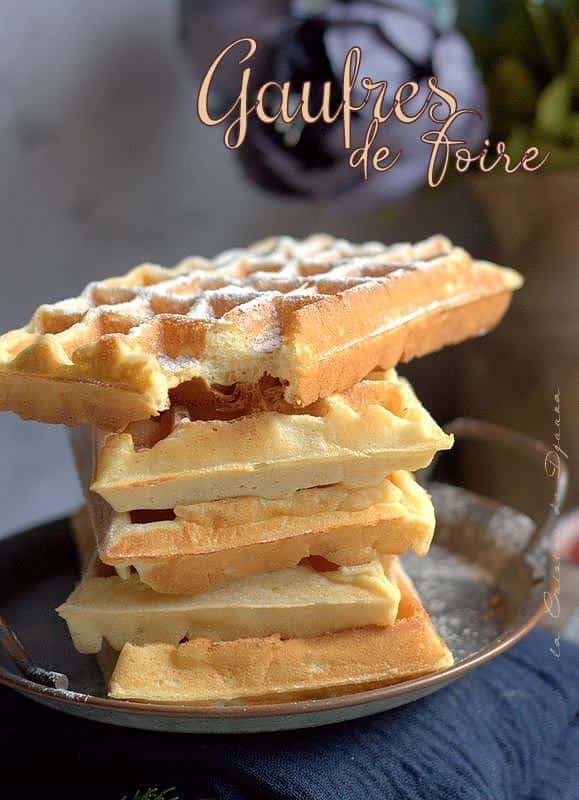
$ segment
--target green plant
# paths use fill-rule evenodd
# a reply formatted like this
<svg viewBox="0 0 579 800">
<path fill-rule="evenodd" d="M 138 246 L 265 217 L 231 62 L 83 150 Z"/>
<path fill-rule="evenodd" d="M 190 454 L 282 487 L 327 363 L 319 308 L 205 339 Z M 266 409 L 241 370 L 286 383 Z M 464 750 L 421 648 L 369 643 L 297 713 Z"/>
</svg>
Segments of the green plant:
<svg viewBox="0 0 579 800">
<path fill-rule="evenodd" d="M 577 0 L 504 0 L 492 4 L 492 21 L 476 26 L 466 14 L 463 27 L 477 55 L 487 87 L 492 138 L 505 140 L 509 152 L 516 160 L 532 144 L 551 154 L 546 166 L 553 168 L 570 168 L 579 166 L 579 21 Z"/>
</svg>

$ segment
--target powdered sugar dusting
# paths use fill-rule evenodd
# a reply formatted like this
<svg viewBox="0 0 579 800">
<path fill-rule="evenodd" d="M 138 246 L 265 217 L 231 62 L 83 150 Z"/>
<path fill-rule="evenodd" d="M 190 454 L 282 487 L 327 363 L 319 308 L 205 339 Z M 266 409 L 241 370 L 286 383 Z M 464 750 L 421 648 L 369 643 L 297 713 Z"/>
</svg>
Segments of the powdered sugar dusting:
<svg viewBox="0 0 579 800">
<path fill-rule="evenodd" d="M 34 332 L 51 332 L 52 319 L 58 317 L 59 332 L 84 318 L 85 324 L 95 326 L 95 335 L 101 335 L 101 319 L 115 316 L 115 323 L 121 333 L 164 313 L 182 315 L 201 322 L 217 320 L 234 308 L 252 315 L 259 314 L 270 298 L 270 293 L 311 296 L 333 294 L 380 280 L 389 280 L 400 271 L 427 267 L 430 258 L 450 253 L 451 244 L 441 237 L 434 237 L 416 245 L 402 244 L 387 246 L 372 242 L 357 245 L 325 235 L 314 235 L 302 241 L 282 236 L 263 245 L 226 251 L 212 260 L 188 259 L 172 270 L 145 264 L 126 275 L 126 284 L 122 278 L 90 283 L 80 297 L 41 307 L 34 318 Z M 268 351 L 280 345 L 279 324 L 276 329 L 256 340 L 256 349 Z"/>
</svg>

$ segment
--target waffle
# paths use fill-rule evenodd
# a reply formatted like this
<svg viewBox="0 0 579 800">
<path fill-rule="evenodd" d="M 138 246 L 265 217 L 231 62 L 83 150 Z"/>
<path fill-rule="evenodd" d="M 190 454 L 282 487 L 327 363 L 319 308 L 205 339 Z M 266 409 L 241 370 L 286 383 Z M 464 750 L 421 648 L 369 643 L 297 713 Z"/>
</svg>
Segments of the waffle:
<svg viewBox="0 0 579 800">
<path fill-rule="evenodd" d="M 286 237 L 273 238 L 244 250 L 227 251 L 211 261 L 193 257 L 170 269 L 144 263 L 123 276 L 90 284 L 79 297 L 39 307 L 27 326 L 0 337 L 0 410 L 12 410 L 27 419 L 68 424 L 91 423 L 108 430 L 121 430 L 131 421 L 148 418 L 170 407 L 172 389 L 195 399 L 201 386 L 216 387 L 223 403 L 222 386 L 259 386 L 262 376 L 273 376 L 288 402 L 300 407 L 353 385 L 377 366 L 386 368 L 489 330 L 500 321 L 522 279 L 515 271 L 476 260 L 440 235 L 414 245 L 353 244 L 321 234 L 299 241 Z"/>
<path fill-rule="evenodd" d="M 368 562 L 378 554 L 399 554 L 411 547 L 420 556 L 428 551 L 434 528 L 434 514 L 429 497 L 407 472 L 395 472 L 374 487 L 349 489 L 341 485 L 313 487 L 276 500 L 252 497 L 237 497 L 188 505 L 162 512 L 150 511 L 116 512 L 97 494 L 88 490 L 93 467 L 91 453 L 86 441 L 87 429 L 76 429 L 72 438 L 77 466 L 87 499 L 102 561 L 114 566 L 125 577 L 134 568 L 146 584 L 163 593 L 199 593 L 226 579 L 294 566 L 307 556 L 318 555 L 340 565 L 353 565 Z"/>
<path fill-rule="evenodd" d="M 103 499 L 90 491 L 87 496 L 101 560 L 126 577 L 134 569 L 143 582 L 161 593 L 200 593 L 225 580 L 293 566 L 309 556 L 322 557 L 333 563 L 346 566 L 369 562 L 378 555 L 400 554 L 411 547 L 419 556 L 428 553 L 434 530 L 434 511 L 429 497 L 408 472 L 395 472 L 376 487 L 349 490 L 341 486 L 318 487 L 299 491 L 289 498 L 270 501 L 252 497 L 227 499 L 177 508 L 173 520 L 114 512 Z"/>
<path fill-rule="evenodd" d="M 394 557 L 386 557 L 383 563 L 377 560 L 361 566 L 333 568 L 327 562 L 303 564 L 297 567 L 234 580 L 219 588 L 196 596 L 159 594 L 141 583 L 135 574 L 125 581 L 117 576 L 85 578 L 57 611 L 67 624 L 76 649 L 82 653 L 100 653 L 104 639 L 114 650 L 120 650 L 126 642 L 138 645 L 163 642 L 177 645 L 181 640 L 201 637 L 213 640 L 230 640 L 274 635 L 306 638 L 355 627 L 370 625 L 391 625 L 396 617 L 400 594 L 396 585 L 390 579 Z"/>
<path fill-rule="evenodd" d="M 220 642 L 203 639 L 194 639 L 179 645 L 155 644 L 140 646 L 126 644 L 121 651 L 109 683 L 109 696 L 116 698 L 156 702 L 205 704 L 269 702 L 342 694 L 403 681 L 443 669 L 453 663 L 452 655 L 439 636 L 403 569 L 398 566 L 396 577 L 401 593 L 397 619 L 392 626 L 356 628 L 317 637 L 285 639 L 276 636 Z"/>
<path fill-rule="evenodd" d="M 153 509 L 164 510 L 195 503 L 240 496 L 271 498 L 287 496 L 300 489 L 339 483 L 348 488 L 376 485 L 394 470 L 414 470 L 427 466 L 437 451 L 451 448 L 453 439 L 442 431 L 422 406 L 409 385 L 392 371 L 376 372 L 347 391 L 319 401 L 301 414 L 285 414 L 278 411 L 262 411 L 232 420 L 193 420 L 185 407 L 176 407 L 155 419 L 133 424 L 124 434 L 104 434 L 94 428 L 95 476 L 91 489 L 100 495 L 118 512 Z"/>
</svg>

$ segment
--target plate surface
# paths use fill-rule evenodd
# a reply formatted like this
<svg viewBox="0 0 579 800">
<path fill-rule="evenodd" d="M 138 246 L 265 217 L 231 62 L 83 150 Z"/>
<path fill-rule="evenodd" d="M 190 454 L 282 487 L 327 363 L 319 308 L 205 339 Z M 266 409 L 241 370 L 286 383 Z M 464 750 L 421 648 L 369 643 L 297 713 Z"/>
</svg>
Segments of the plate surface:
<svg viewBox="0 0 579 800">
<path fill-rule="evenodd" d="M 544 610 L 543 593 L 549 590 L 553 578 L 551 560 L 546 552 L 531 566 L 520 555 L 534 528 L 532 521 L 523 514 L 456 487 L 437 483 L 430 485 L 437 516 L 436 543 L 424 560 L 407 555 L 402 560 L 439 632 L 454 653 L 455 665 L 439 673 L 394 685 L 353 694 L 322 699 L 271 704 L 198 707 L 142 703 L 109 699 L 94 657 L 75 653 L 65 624 L 52 610 L 66 597 L 76 581 L 78 569 L 66 518 L 57 520 L 0 541 L 0 608 L 37 665 L 68 674 L 71 691 L 48 689 L 24 679 L 3 653 L 0 660 L 0 682 L 43 704 L 68 713 L 111 724 L 165 731 L 231 733 L 283 730 L 322 725 L 369 715 L 412 701 L 437 690 L 513 645 L 537 623 Z"/>
</svg>

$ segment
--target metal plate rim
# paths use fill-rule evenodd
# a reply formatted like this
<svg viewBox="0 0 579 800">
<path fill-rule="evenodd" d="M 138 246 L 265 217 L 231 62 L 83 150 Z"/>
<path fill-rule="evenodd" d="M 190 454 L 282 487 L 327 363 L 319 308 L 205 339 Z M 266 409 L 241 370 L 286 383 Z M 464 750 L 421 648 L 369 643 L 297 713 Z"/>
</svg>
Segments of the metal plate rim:
<svg viewBox="0 0 579 800">
<path fill-rule="evenodd" d="M 277 703 L 242 704 L 197 706 L 181 704 L 149 703 L 111 698 L 43 687 L 0 665 L 0 684 L 17 691 L 35 700 L 61 706 L 63 711 L 70 711 L 72 707 L 89 707 L 95 711 L 142 716 L 152 716 L 168 719 L 195 721 L 228 720 L 260 721 L 311 715 L 365 706 L 427 690 L 433 691 L 456 679 L 507 650 L 527 634 L 539 621 L 545 613 L 545 606 L 541 596 L 541 601 L 533 607 L 519 620 L 517 625 L 503 632 L 486 646 L 439 672 L 422 676 L 405 682 L 347 694 L 315 699 L 288 701 Z M 554 590 L 556 577 L 553 572 L 552 559 L 548 559 L 547 572 L 544 581 L 550 592 Z M 477 495 L 478 500 L 492 507 L 500 507 L 495 501 Z"/>
<path fill-rule="evenodd" d="M 29 696 L 54 700 L 64 705 L 78 705 L 130 713 L 192 719 L 260 719 L 272 717 L 283 717 L 334 710 L 363 705 L 404 695 L 453 681 L 475 668 L 497 656 L 514 645 L 535 627 L 546 611 L 542 603 L 512 631 L 499 637 L 483 649 L 439 672 L 423 676 L 404 682 L 346 695 L 271 704 L 207 706 L 149 703 L 103 697 L 43 687 L 0 666 L 0 684 Z"/>
</svg>

